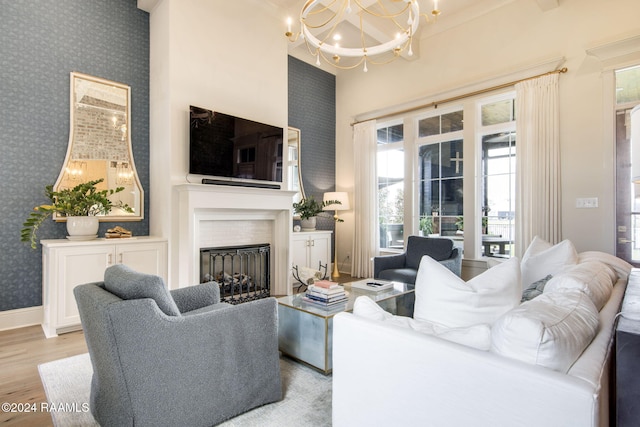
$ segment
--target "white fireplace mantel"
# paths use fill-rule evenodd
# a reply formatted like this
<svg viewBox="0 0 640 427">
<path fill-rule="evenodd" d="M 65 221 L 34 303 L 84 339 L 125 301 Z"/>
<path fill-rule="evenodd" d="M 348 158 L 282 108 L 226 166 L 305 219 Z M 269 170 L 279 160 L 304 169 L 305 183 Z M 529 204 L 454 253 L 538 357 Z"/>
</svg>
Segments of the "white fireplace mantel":
<svg viewBox="0 0 640 427">
<path fill-rule="evenodd" d="M 271 250 L 274 268 L 271 274 L 271 295 L 286 295 L 290 292 L 288 285 L 288 279 L 290 259 L 289 246 L 290 233 L 292 229 L 292 205 L 295 192 L 271 189 L 199 184 L 186 184 L 173 186 L 177 202 L 175 216 L 177 223 L 172 240 L 172 288 L 189 286 L 199 282 L 199 261 L 200 244 L 199 235 L 202 221 L 273 220 L 273 246 Z"/>
</svg>

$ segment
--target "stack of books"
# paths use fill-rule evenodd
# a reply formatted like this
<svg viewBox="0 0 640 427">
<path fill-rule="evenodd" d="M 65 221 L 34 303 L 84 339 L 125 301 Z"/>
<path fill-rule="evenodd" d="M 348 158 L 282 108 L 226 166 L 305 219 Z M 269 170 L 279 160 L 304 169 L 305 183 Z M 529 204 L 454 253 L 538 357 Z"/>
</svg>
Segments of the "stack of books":
<svg viewBox="0 0 640 427">
<path fill-rule="evenodd" d="M 343 287 L 337 283 L 326 280 L 320 280 L 309 286 L 303 298 L 305 301 L 327 307 L 336 305 L 347 301 L 347 295 Z"/>
</svg>

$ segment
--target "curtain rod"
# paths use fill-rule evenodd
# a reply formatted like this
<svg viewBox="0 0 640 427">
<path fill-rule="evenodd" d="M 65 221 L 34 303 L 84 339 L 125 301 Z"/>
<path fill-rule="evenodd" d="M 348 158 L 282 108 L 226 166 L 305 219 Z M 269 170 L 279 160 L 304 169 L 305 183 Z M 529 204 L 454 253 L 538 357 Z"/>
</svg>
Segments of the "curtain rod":
<svg viewBox="0 0 640 427">
<path fill-rule="evenodd" d="M 518 83 L 553 74 L 558 74 L 565 73 L 569 70 L 565 67 L 522 79 L 521 79 L 498 85 L 468 93 L 440 100 L 390 113 L 385 114 L 368 119 L 352 122 L 351 126 L 371 120 L 377 120 L 418 110 L 431 107 L 437 108 L 438 105 L 486 93 L 512 86 Z"/>
</svg>

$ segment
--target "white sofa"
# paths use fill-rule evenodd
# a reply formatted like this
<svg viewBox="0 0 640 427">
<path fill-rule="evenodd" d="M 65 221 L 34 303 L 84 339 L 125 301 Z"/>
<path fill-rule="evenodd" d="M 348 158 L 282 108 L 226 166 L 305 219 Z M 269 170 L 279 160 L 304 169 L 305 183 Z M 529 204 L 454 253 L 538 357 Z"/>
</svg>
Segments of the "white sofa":
<svg viewBox="0 0 640 427">
<path fill-rule="evenodd" d="M 630 265 L 619 260 L 618 267 L 622 266 L 610 296 L 597 315 L 599 319 L 594 338 L 565 373 L 450 341 L 390 322 L 375 320 L 350 313 L 336 314 L 333 326 L 333 426 L 404 426 L 457 427 L 461 426 L 602 427 L 609 425 L 609 389 L 611 356 L 615 320 L 624 295 Z M 640 280 L 640 275 L 631 274 L 629 280 Z M 624 275 L 625 263 L 629 268 Z"/>
</svg>

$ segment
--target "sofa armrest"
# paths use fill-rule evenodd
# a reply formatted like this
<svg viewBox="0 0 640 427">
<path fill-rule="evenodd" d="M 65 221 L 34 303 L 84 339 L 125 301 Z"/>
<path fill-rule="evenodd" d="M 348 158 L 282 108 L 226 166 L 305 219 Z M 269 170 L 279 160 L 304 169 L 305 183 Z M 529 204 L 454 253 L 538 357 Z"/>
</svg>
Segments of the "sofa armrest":
<svg viewBox="0 0 640 427">
<path fill-rule="evenodd" d="M 340 313 L 334 317 L 333 340 L 333 375 L 332 414 L 334 427 L 358 425 L 402 425 L 411 426 L 426 425 L 442 427 L 472 426 L 487 427 L 511 425 L 524 427 L 559 426 L 593 427 L 598 424 L 599 390 L 587 382 L 575 377 L 443 340 L 382 322 L 360 318 L 350 313 Z"/>
<path fill-rule="evenodd" d="M 216 282 L 209 282 L 172 290 L 170 292 L 181 314 L 184 313 L 211 305 L 219 303 L 220 299 L 219 284 Z"/>
<path fill-rule="evenodd" d="M 384 270 L 391 269 L 404 268 L 406 261 L 406 253 L 390 255 L 381 256 L 377 256 L 373 258 L 374 270 L 374 278 L 378 278 L 380 272 Z"/>
</svg>

